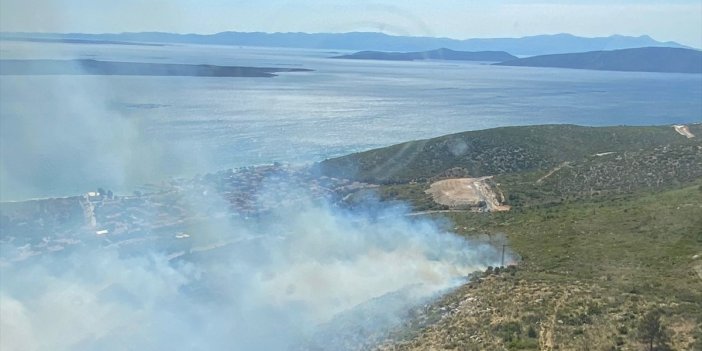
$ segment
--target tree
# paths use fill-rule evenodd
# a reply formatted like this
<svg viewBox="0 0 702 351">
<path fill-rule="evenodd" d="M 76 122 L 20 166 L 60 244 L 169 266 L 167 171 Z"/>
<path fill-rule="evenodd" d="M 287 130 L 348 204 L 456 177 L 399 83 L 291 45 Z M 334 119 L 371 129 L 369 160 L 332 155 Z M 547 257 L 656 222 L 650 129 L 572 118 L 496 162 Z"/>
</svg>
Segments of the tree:
<svg viewBox="0 0 702 351">
<path fill-rule="evenodd" d="M 668 345 L 669 337 L 666 329 L 661 322 L 661 312 L 656 309 L 645 314 L 638 327 L 639 338 L 646 346 L 648 351 L 659 351 L 670 350 L 670 346 Z"/>
<path fill-rule="evenodd" d="M 527 336 L 530 338 L 537 338 L 538 335 L 536 331 L 533 326 L 530 325 L 528 329 Z"/>
</svg>

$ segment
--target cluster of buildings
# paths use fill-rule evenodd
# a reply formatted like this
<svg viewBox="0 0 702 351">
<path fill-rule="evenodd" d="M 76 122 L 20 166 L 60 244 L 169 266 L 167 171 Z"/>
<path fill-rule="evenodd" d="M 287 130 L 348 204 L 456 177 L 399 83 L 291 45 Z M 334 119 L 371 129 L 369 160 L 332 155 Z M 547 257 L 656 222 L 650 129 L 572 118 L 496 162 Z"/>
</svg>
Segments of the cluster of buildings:
<svg viewBox="0 0 702 351">
<path fill-rule="evenodd" d="M 89 192 L 81 196 L 25 202 L 11 206 L 4 204 L 0 226 L 0 241 L 16 241 L 13 246 L 24 246 L 24 250 L 55 251 L 68 244 L 73 245 L 89 240 L 108 243 L 135 242 L 147 237 L 183 241 L 191 240 L 197 233 L 191 232 L 192 223 L 231 217 L 256 218 L 271 212 L 280 207 L 294 206 L 302 201 L 313 201 L 322 199 L 333 202 L 352 192 L 370 185 L 317 175 L 306 168 L 296 168 L 279 164 L 233 169 L 187 179 L 174 179 L 152 187 L 147 191 L 125 196 L 116 196 L 106 191 Z"/>
</svg>

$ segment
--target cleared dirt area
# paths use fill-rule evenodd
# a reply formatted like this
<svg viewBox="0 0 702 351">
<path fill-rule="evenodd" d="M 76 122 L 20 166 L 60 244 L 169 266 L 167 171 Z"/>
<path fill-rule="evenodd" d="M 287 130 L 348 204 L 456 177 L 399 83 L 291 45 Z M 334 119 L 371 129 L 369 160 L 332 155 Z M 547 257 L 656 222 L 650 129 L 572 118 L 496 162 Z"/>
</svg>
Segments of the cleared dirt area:
<svg viewBox="0 0 702 351">
<path fill-rule="evenodd" d="M 689 127 L 686 125 L 674 125 L 673 127 L 676 132 L 688 138 L 694 138 L 695 136 L 694 134 L 690 132 Z"/>
<path fill-rule="evenodd" d="M 442 180 L 431 184 L 426 193 L 432 195 L 434 201 L 439 204 L 447 206 L 452 209 L 483 209 L 489 211 L 505 211 L 511 208 L 501 204 L 496 194 L 486 182 L 491 176 L 478 178 L 459 178 Z"/>
</svg>

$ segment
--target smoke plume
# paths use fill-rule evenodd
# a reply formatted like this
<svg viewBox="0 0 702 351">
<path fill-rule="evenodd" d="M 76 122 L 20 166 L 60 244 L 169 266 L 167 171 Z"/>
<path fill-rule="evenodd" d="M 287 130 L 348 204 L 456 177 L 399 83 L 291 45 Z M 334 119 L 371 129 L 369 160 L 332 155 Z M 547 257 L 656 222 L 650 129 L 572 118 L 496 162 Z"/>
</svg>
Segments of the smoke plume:
<svg viewBox="0 0 702 351">
<path fill-rule="evenodd" d="M 400 291 L 402 303 L 374 304 L 374 315 L 383 319 L 358 321 L 357 329 L 371 325 L 379 330 L 390 325 L 394 316 L 455 286 L 468 274 L 499 262 L 495 250 L 489 246 L 469 241 L 442 230 L 433 221 L 410 219 L 402 207 L 372 206 L 373 212 L 341 209 L 319 200 L 306 199 L 289 207 L 282 207 L 253 223 L 245 219 L 228 220 L 208 227 L 206 233 L 191 233 L 208 237 L 208 242 L 226 243 L 199 249 L 175 258 L 157 246 L 135 253 L 110 247 L 92 247 L 88 245 L 68 253 L 49 254 L 3 265 L 1 269 L 0 330 L 3 350 L 123 350 L 127 349 L 264 350 L 283 350 L 311 343 L 324 346 L 324 340 L 315 340 L 321 328 L 343 315 L 352 315 L 357 307 Z"/>
</svg>

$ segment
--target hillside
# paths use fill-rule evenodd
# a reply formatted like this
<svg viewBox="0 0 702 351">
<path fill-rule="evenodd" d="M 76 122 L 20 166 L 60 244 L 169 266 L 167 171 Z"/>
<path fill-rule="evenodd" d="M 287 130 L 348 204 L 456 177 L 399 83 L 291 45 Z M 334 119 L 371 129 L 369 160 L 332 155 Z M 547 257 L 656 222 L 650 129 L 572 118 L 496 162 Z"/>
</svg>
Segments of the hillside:
<svg viewBox="0 0 702 351">
<path fill-rule="evenodd" d="M 508 127 L 465 132 L 429 139 L 409 142 L 326 160 L 317 165 L 317 170 L 325 175 L 381 184 L 400 184 L 415 181 L 426 181 L 443 175 L 476 177 L 542 170 L 547 171 L 566 161 L 576 161 L 597 153 L 635 151 L 666 145 L 700 145 L 700 137 L 688 139 L 675 132 L 671 126 L 619 127 L 586 127 L 571 125 L 542 125 L 534 126 Z M 693 134 L 702 135 L 702 125 L 690 125 Z"/>
<path fill-rule="evenodd" d="M 352 54 L 331 57 L 337 59 L 379 60 L 400 61 L 429 60 L 445 60 L 468 61 L 488 61 L 501 62 L 518 58 L 504 51 L 478 51 L 474 52 L 466 51 L 455 51 L 450 49 L 442 48 L 441 49 L 417 52 L 394 52 L 372 51 L 363 51 Z"/>
<path fill-rule="evenodd" d="M 382 337 L 374 335 L 379 345 L 352 349 L 404 350 L 643 350 L 640 328 L 645 315 L 659 312 L 668 347 L 659 349 L 690 350 L 702 348 L 702 310 L 700 304 L 702 284 L 702 143 L 699 138 L 702 125 L 688 125 L 692 138 L 682 135 L 671 126 L 649 127 L 613 127 L 541 126 L 504 128 L 462 133 L 389 147 L 333 160 L 329 165 L 360 165 L 361 174 L 368 178 L 401 181 L 378 188 L 380 198 L 387 201 L 403 200 L 411 203 L 417 216 L 431 216 L 444 222 L 448 228 L 470 239 L 507 247 L 517 257 L 515 267 L 489 268 L 483 274 L 417 311 L 408 311 L 409 319 Z M 504 172 L 491 179 L 491 185 L 506 197 L 513 210 L 506 212 L 481 213 L 477 211 L 449 209 L 433 203 L 425 191 L 434 179 L 464 177 L 489 168 Z M 389 163 L 393 178 L 382 178 L 383 163 Z M 519 150 L 506 148 L 511 141 Z M 402 177 L 402 173 L 418 176 L 414 178 Z M 529 155 L 520 159 L 515 154 Z"/>
<path fill-rule="evenodd" d="M 702 143 L 686 145 L 667 145 L 636 151 L 606 153 L 588 156 L 580 160 L 561 164 L 551 170 L 501 175 L 495 178 L 494 182 L 500 184 L 498 188 L 504 192 L 509 203 L 518 206 L 560 202 L 577 198 L 587 198 L 642 192 L 656 191 L 678 185 L 688 184 L 702 178 Z"/>
<path fill-rule="evenodd" d="M 668 336 L 670 350 L 700 350 L 702 339 L 702 253 L 702 183 L 698 182 L 689 187 L 629 197 L 567 203 L 545 208 L 531 208 L 520 212 L 501 213 L 488 216 L 470 212 L 445 214 L 462 234 L 470 238 L 480 237 L 480 233 L 505 233 L 508 246 L 522 257 L 516 269 L 488 270 L 483 276 L 441 298 L 389 336 L 377 350 L 643 350 L 638 329 L 644 315 L 652 311 L 662 311 L 662 325 Z"/>
<path fill-rule="evenodd" d="M 678 48 L 646 47 L 644 48 L 637 48 L 607 51 L 595 51 L 579 53 L 558 54 L 537 56 L 497 63 L 497 65 L 512 66 L 545 67 L 583 69 L 615 71 L 664 72 L 673 73 L 702 73 L 702 51 L 690 49 Z"/>
</svg>

